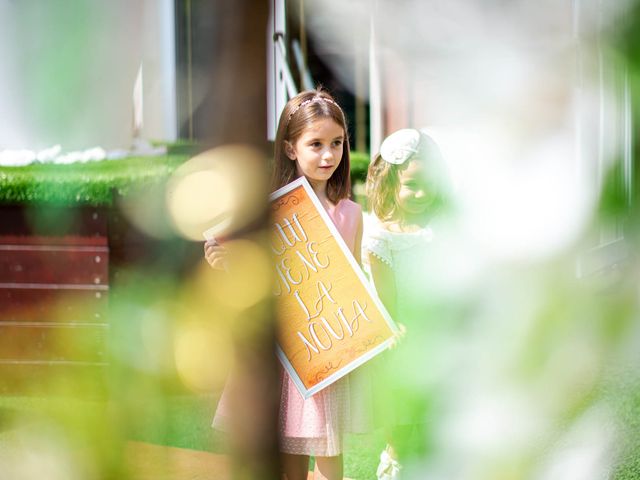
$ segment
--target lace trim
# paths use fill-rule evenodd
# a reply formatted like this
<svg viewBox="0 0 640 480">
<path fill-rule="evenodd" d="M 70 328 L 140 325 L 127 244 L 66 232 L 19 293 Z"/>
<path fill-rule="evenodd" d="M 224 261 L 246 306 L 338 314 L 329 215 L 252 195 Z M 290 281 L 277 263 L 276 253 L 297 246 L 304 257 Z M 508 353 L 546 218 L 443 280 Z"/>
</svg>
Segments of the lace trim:
<svg viewBox="0 0 640 480">
<path fill-rule="evenodd" d="M 406 233 L 392 232 L 381 230 L 371 234 L 372 240 L 378 241 L 383 240 L 387 243 L 390 250 L 402 250 L 411 248 L 417 245 L 425 245 L 432 242 L 434 235 L 432 229 L 428 227 L 416 232 Z"/>
<path fill-rule="evenodd" d="M 391 261 L 379 254 L 372 250 L 368 249 L 367 250 L 368 252 L 372 254 L 377 258 L 390 267 L 392 267 L 392 265 Z"/>
</svg>

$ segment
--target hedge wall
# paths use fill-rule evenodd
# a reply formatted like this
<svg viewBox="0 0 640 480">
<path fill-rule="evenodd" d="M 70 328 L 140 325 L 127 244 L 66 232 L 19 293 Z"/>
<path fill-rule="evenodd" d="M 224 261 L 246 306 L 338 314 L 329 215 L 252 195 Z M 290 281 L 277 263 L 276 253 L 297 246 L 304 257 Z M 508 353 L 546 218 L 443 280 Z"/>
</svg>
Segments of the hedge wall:
<svg viewBox="0 0 640 480">
<path fill-rule="evenodd" d="M 43 203 L 63 205 L 111 205 L 115 194 L 126 195 L 133 186 L 163 181 L 181 164 L 190 157 L 185 154 L 171 154 L 157 157 L 132 157 L 124 159 L 99 161 L 66 165 L 46 164 L 36 164 L 20 167 L 0 167 L 0 204 L 22 204 Z M 351 155 L 352 179 L 355 183 L 365 181 L 369 159 L 367 154 L 353 151 Z"/>
</svg>

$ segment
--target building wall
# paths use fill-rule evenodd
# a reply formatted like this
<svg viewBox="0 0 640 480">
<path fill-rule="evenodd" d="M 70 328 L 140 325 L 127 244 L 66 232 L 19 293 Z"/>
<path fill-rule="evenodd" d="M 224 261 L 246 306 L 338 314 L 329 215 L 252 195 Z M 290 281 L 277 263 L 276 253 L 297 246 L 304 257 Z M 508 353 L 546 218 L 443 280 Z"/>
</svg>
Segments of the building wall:
<svg viewBox="0 0 640 480">
<path fill-rule="evenodd" d="M 60 143 L 64 151 L 82 149 L 98 145 L 108 149 L 130 147 L 133 136 L 133 87 L 139 68 L 143 64 L 143 125 L 140 136 L 150 139 L 175 139 L 175 117 L 173 33 L 173 2 L 169 0 L 52 0 L 45 2 L 0 2 L 0 139 L 0 149 L 27 149 L 36 150 Z"/>
</svg>

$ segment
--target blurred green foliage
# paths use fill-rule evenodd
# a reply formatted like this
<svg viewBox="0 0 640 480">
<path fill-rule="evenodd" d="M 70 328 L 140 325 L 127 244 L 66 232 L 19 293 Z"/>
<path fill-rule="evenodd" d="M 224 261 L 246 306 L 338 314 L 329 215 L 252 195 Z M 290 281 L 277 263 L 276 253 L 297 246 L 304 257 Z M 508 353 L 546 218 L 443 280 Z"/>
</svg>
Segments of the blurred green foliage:
<svg viewBox="0 0 640 480">
<path fill-rule="evenodd" d="M 599 205 L 599 215 L 603 218 L 613 218 L 624 215 L 628 212 L 629 202 L 628 196 L 624 186 L 624 180 L 623 163 L 622 159 L 616 159 L 613 167 L 609 169 L 603 181 Z"/>
<path fill-rule="evenodd" d="M 198 150 L 197 145 L 189 142 L 177 142 L 170 145 L 168 155 L 152 157 L 132 157 L 124 159 L 62 165 L 50 164 L 35 164 L 19 167 L 0 167 L 0 204 L 21 204 L 44 203 L 63 205 L 113 205 L 114 193 L 124 196 L 131 192 L 133 188 L 159 182 L 166 178 L 194 152 Z M 351 173 L 353 182 L 365 182 L 369 161 L 368 154 L 359 152 L 351 152 Z"/>
<path fill-rule="evenodd" d="M 350 155 L 351 165 L 351 177 L 353 182 L 365 182 L 370 159 L 369 154 L 364 152 L 352 151 Z"/>
<path fill-rule="evenodd" d="M 133 157 L 124 159 L 63 165 L 47 164 L 37 164 L 21 167 L 0 167 L 0 203 L 9 204 L 27 204 L 36 203 L 102 205 L 112 205 L 114 192 L 124 196 L 134 187 L 159 181 L 166 178 L 181 164 L 188 158 L 184 155 L 168 155 L 159 157 Z"/>
</svg>

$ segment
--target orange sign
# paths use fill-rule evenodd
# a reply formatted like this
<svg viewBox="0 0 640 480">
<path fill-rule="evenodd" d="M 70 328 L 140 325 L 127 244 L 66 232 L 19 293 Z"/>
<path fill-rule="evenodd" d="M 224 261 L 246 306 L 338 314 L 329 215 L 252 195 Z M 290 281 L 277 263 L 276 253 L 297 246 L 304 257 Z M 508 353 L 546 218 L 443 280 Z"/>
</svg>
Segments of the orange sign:
<svg viewBox="0 0 640 480">
<path fill-rule="evenodd" d="M 270 233 L 275 262 L 276 280 L 277 315 L 279 327 L 278 356 L 302 395 L 307 398 L 339 379 L 388 347 L 392 341 L 397 328 L 368 283 L 356 261 L 305 178 L 301 177 L 270 195 L 273 222 Z"/>
</svg>

